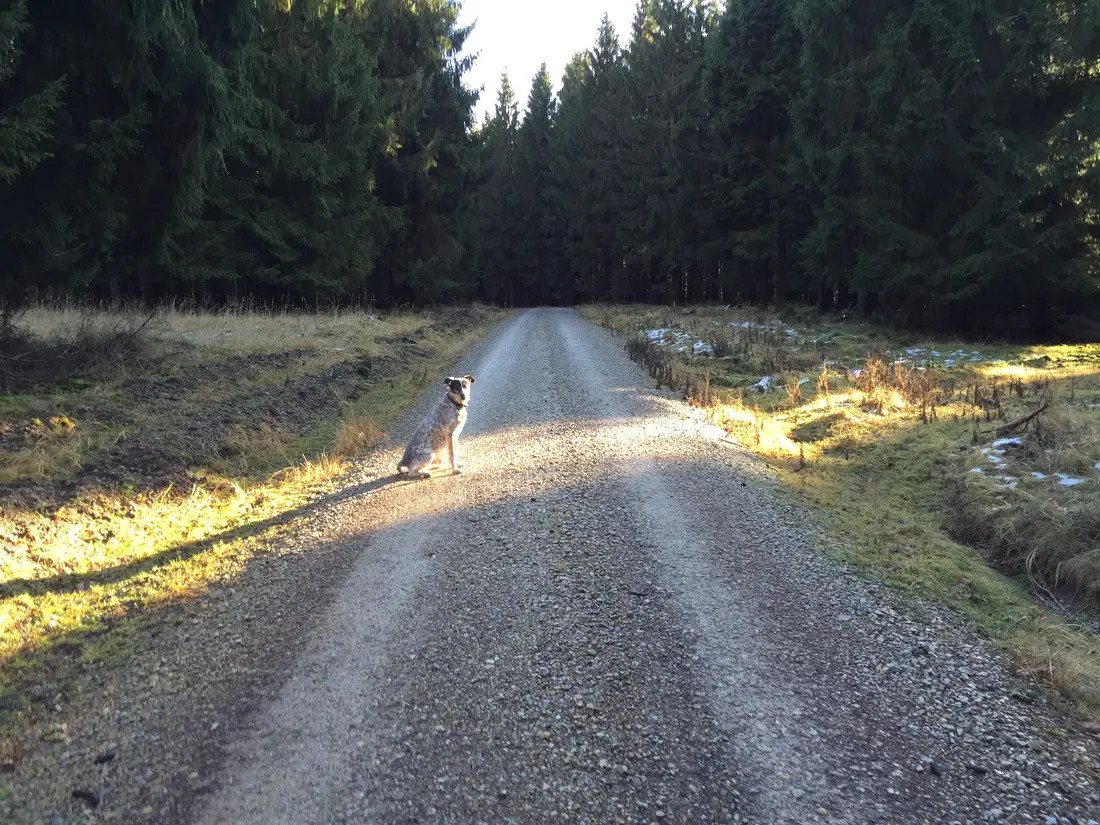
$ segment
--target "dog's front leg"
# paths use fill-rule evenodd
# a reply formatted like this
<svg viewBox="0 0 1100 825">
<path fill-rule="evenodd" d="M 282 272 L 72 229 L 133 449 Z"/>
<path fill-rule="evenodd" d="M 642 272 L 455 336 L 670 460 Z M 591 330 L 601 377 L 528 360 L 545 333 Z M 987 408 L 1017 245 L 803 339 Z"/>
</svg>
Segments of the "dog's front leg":
<svg viewBox="0 0 1100 825">
<path fill-rule="evenodd" d="M 452 472 L 459 475 L 462 472 L 461 465 L 458 460 L 457 451 L 457 441 L 453 433 L 448 440 L 450 458 L 451 462 Z"/>
</svg>

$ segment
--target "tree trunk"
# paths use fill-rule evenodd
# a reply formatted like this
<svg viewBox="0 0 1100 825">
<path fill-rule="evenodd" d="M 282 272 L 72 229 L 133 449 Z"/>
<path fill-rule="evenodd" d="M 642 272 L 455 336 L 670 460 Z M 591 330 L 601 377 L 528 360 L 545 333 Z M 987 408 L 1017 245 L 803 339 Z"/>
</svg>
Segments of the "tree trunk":
<svg viewBox="0 0 1100 825">
<path fill-rule="evenodd" d="M 785 253 L 785 246 L 778 222 L 775 226 L 775 247 L 771 266 L 774 292 L 774 303 L 777 311 L 782 309 L 786 300 L 787 280 Z M 778 203 L 773 203 L 773 209 L 778 210 Z"/>
</svg>

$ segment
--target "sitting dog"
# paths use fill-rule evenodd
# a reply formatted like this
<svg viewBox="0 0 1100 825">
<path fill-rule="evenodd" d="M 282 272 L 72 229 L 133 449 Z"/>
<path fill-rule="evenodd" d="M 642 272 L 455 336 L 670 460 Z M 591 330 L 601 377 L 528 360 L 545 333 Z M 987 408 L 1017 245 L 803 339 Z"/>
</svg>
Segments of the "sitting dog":
<svg viewBox="0 0 1100 825">
<path fill-rule="evenodd" d="M 431 478 L 432 472 L 441 469 L 444 450 L 448 452 L 453 473 L 461 473 L 461 465 L 457 458 L 457 444 L 459 436 L 467 420 L 467 412 L 474 376 L 468 375 L 461 378 L 449 377 L 443 381 L 448 390 L 446 395 L 422 421 L 412 435 L 398 468 L 398 472 L 411 478 Z"/>
</svg>

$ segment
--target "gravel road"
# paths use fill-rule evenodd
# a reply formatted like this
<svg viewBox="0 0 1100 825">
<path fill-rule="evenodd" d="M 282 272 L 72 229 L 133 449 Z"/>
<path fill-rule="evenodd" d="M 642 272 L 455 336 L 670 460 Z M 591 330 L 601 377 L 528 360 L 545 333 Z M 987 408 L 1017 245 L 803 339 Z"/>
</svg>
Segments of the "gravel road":
<svg viewBox="0 0 1100 825">
<path fill-rule="evenodd" d="M 654 391 L 614 338 L 566 310 L 532 310 L 507 321 L 454 368 L 477 376 L 463 445 L 466 473 L 423 481 L 391 481 L 403 438 L 437 393 L 419 404 L 341 497 L 304 517 L 295 534 L 189 613 L 166 613 L 164 628 L 124 676 L 105 675 L 93 698 L 73 698 L 64 712 L 67 742 L 30 753 L 8 780 L 0 821 L 56 823 L 104 821 L 226 825 L 366 823 L 1047 823 L 1083 825 L 1100 817 L 1097 744 L 1074 733 L 1050 707 L 1019 702 L 1024 686 L 1009 676 L 1003 659 L 944 611 L 903 606 L 896 596 L 828 560 L 811 516 L 787 502 L 768 471 L 668 394 Z M 70 797 L 74 788 L 94 792 L 98 805 Z"/>
</svg>

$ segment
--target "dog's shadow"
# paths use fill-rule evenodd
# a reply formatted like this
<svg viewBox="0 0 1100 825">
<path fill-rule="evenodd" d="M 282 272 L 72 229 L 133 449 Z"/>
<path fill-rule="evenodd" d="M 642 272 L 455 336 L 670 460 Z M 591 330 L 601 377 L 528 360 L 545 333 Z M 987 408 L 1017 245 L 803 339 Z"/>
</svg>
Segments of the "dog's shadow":
<svg viewBox="0 0 1100 825">
<path fill-rule="evenodd" d="M 397 472 L 346 486 L 334 492 L 322 495 L 298 507 L 278 513 L 268 518 L 226 530 L 199 540 L 176 545 L 153 554 L 123 564 L 84 573 L 64 573 L 48 577 L 15 579 L 0 584 L 0 599 L 14 598 L 24 594 L 66 593 L 115 582 L 148 572 L 178 560 L 185 560 L 210 550 L 220 543 L 245 539 L 263 534 L 271 528 L 287 524 L 350 500 L 367 497 L 385 487 L 417 482 Z"/>
</svg>

